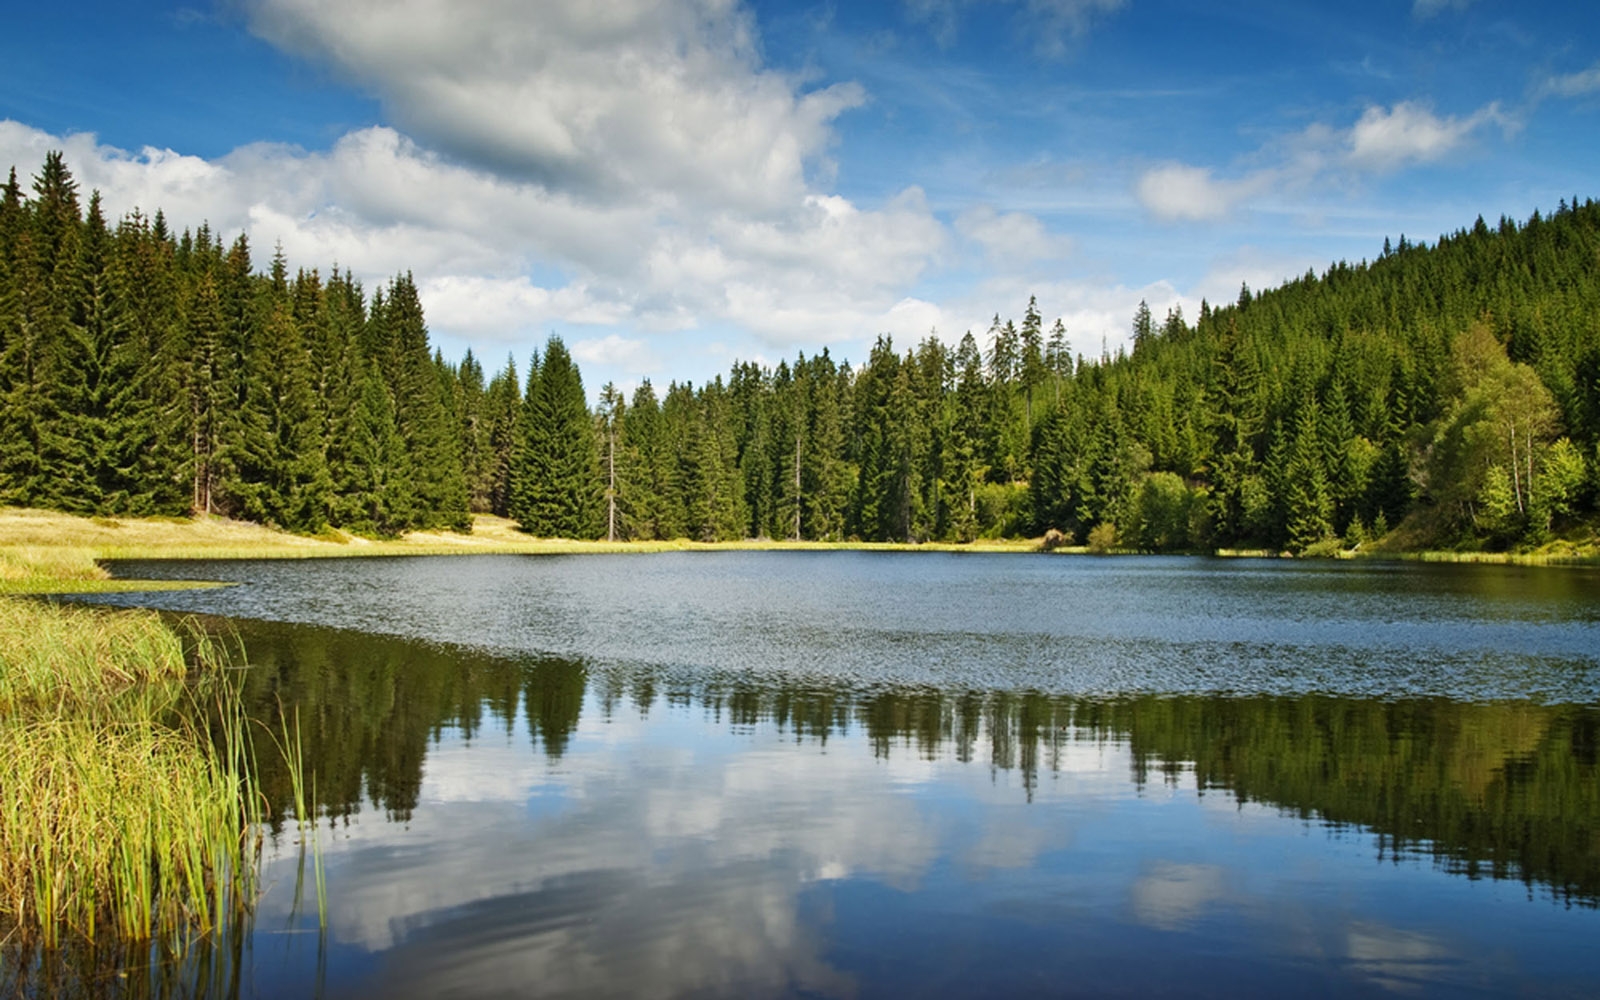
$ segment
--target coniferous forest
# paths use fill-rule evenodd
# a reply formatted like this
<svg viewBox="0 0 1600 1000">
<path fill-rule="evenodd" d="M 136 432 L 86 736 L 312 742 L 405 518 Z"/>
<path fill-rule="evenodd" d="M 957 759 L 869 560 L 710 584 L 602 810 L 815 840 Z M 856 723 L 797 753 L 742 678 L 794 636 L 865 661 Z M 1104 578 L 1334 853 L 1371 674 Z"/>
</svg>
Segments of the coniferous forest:
<svg viewBox="0 0 1600 1000">
<path fill-rule="evenodd" d="M 1035 306 L 951 347 L 932 336 L 905 350 L 882 337 L 857 367 L 822 352 L 765 368 L 744 362 L 705 386 L 641 384 L 628 398 L 608 384 L 591 410 L 577 364 L 553 336 L 523 374 L 510 359 L 491 376 L 471 353 L 454 363 L 431 346 L 415 283 L 405 274 L 368 293 L 348 272 L 293 269 L 279 251 L 261 269 L 244 235 L 227 242 L 207 227 L 173 234 L 160 212 L 108 221 L 96 193 L 84 198 L 60 155 L 51 153 L 26 190 L 13 169 L 0 199 L 0 503 L 102 515 L 220 514 L 314 534 L 328 526 L 379 537 L 422 528 L 468 530 L 473 512 L 510 516 L 532 535 L 570 537 L 946 541 L 1059 532 L 1062 540 L 1156 551 L 1262 548 L 1318 551 L 1390 536 L 1407 544 L 1503 548 L 1537 543 L 1595 519 L 1600 488 L 1600 202 L 1562 201 L 1553 214 L 1463 228 L 1430 246 L 1401 238 L 1371 262 L 1341 263 L 1234 302 L 1156 317 L 1142 305 L 1131 321 L 1131 349 L 1095 359 L 1072 355 L 1062 322 L 1047 323 Z"/>
</svg>

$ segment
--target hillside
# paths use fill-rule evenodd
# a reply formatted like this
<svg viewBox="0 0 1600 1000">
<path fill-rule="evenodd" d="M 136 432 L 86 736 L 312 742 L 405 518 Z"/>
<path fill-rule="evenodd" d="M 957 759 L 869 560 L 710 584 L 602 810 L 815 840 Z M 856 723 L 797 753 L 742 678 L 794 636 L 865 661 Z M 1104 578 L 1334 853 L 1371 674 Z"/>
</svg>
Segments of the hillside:
<svg viewBox="0 0 1600 1000">
<path fill-rule="evenodd" d="M 14 171 L 0 198 L 0 503 L 98 516 L 216 515 L 313 535 L 330 528 L 367 538 L 470 528 L 474 513 L 510 518 L 531 534 L 574 538 L 951 542 L 1061 532 L 1073 542 L 1157 551 L 1239 548 L 1320 552 L 1346 547 L 1514 549 L 1594 536 L 1600 444 L 1600 205 L 1562 202 L 1552 215 L 1468 227 L 1428 245 L 1401 239 L 1370 262 L 1342 263 L 1188 317 L 1134 315 L 1132 349 L 1114 357 L 1074 358 L 1060 320 L 1048 329 L 1036 306 L 952 347 L 931 337 L 903 352 L 885 337 L 857 367 L 822 352 L 767 368 L 743 362 L 705 386 L 643 384 L 627 399 L 608 384 L 591 410 L 578 367 L 557 337 L 547 342 L 524 381 L 511 362 L 490 377 L 472 355 L 450 362 L 432 348 L 415 283 L 405 274 L 369 294 L 346 272 L 291 271 L 281 252 L 258 274 L 246 238 L 168 230 L 161 213 L 109 222 L 52 153 L 26 195 Z"/>
</svg>

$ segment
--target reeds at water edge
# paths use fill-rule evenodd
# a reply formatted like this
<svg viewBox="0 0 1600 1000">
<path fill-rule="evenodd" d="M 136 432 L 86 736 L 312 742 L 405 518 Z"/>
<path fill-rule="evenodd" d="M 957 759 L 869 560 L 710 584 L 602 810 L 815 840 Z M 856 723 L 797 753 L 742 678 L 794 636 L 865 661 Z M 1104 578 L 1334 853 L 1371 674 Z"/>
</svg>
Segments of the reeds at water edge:
<svg viewBox="0 0 1600 1000">
<path fill-rule="evenodd" d="M 261 816 L 249 727 L 221 647 L 197 634 L 186 640 L 151 612 L 108 612 L 0 598 L 0 808 L 0 939 L 13 946 L 51 950 L 76 941 L 164 942 L 173 946 L 196 935 L 215 935 L 246 916 L 253 900 Z"/>
</svg>

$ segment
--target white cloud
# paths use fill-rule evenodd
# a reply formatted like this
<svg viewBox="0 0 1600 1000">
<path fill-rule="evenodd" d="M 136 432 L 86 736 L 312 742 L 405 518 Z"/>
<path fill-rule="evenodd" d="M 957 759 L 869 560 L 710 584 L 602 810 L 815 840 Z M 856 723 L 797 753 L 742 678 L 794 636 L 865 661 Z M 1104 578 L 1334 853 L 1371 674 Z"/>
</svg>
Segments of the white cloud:
<svg viewBox="0 0 1600 1000">
<path fill-rule="evenodd" d="M 556 322 L 608 325 L 623 319 L 624 309 L 615 301 L 597 301 L 582 284 L 571 284 L 553 290 L 537 286 L 524 276 L 506 278 L 448 275 L 422 281 L 418 292 L 426 304 L 430 322 L 480 340 L 526 339 L 540 337 Z"/>
<path fill-rule="evenodd" d="M 58 147 L 85 188 L 101 188 L 109 214 L 160 207 L 178 229 L 206 222 L 225 237 L 246 230 L 260 262 L 280 242 L 293 266 L 347 267 L 370 286 L 404 269 L 415 273 L 433 333 L 458 344 L 501 345 L 578 324 L 627 341 L 647 340 L 661 356 L 684 359 L 682 339 L 713 332 L 766 345 L 779 354 L 873 335 L 947 246 L 949 235 L 915 187 L 869 206 L 827 191 L 834 119 L 866 98 L 853 82 L 818 87 L 763 67 L 753 21 L 734 0 L 489 2 L 464 10 L 446 0 L 362 0 L 332 5 L 309 0 L 251 0 L 251 28 L 274 44 L 331 68 L 379 96 L 395 124 L 353 130 L 322 151 L 259 143 L 210 160 L 152 147 L 133 152 L 102 145 L 93 134 L 51 135 L 14 122 L 0 122 L 0 159 L 27 171 Z"/>
<path fill-rule="evenodd" d="M 1439 162 L 1460 151 L 1480 128 L 1493 123 L 1509 134 L 1519 123 L 1495 101 L 1464 117 L 1439 116 L 1421 102 L 1401 102 L 1389 107 L 1369 105 L 1349 129 L 1338 129 L 1320 122 L 1265 146 L 1249 159 L 1270 162 L 1231 179 L 1218 177 L 1213 168 L 1172 162 L 1147 169 L 1136 179 L 1133 192 L 1148 213 L 1161 221 L 1212 221 L 1226 217 L 1239 207 L 1273 193 L 1339 185 L 1365 174 L 1392 172 L 1407 167 Z"/>
<path fill-rule="evenodd" d="M 1508 125 L 1509 121 L 1501 112 L 1496 102 L 1465 118 L 1439 117 L 1424 105 L 1414 102 L 1402 102 L 1388 109 L 1376 106 L 1368 107 L 1347 135 L 1348 160 L 1354 167 L 1373 170 L 1390 170 L 1413 164 L 1436 162 L 1461 147 L 1472 133 L 1484 124 L 1492 122 Z"/>
<path fill-rule="evenodd" d="M 1555 96 L 1571 98 L 1580 97 L 1600 92 L 1600 61 L 1584 71 L 1547 78 L 1538 89 L 1539 96 Z"/>
<path fill-rule="evenodd" d="M 781 213 L 806 191 L 806 166 L 829 169 L 823 158 L 833 118 L 866 99 L 861 87 L 848 82 L 805 92 L 794 78 L 761 67 L 754 24 L 741 7 L 726 0 L 617 0 L 603 4 L 566 0 L 529 4 L 511 0 L 492 0 L 465 8 L 448 0 L 346 0 L 255 0 L 249 6 L 252 29 L 275 45 L 328 65 L 376 93 L 399 127 L 430 147 L 494 173 L 531 179 L 542 186 L 605 201 L 645 199 Z"/>
<path fill-rule="evenodd" d="M 1204 221 L 1220 218 L 1228 214 L 1236 204 L 1264 190 L 1271 175 L 1264 172 L 1231 181 L 1215 179 L 1212 169 L 1179 164 L 1168 164 L 1148 170 L 1138 180 L 1135 193 L 1139 200 L 1152 215 L 1164 221 Z"/>
<path fill-rule="evenodd" d="M 1050 232 L 1036 216 L 1022 212 L 1000 213 L 988 205 L 977 205 L 961 214 L 955 221 L 955 229 L 960 235 L 979 246 L 991 262 L 1003 266 L 1017 266 L 1063 258 L 1071 251 L 1071 243 L 1067 238 Z"/>
<path fill-rule="evenodd" d="M 620 368 L 632 374 L 647 377 L 659 369 L 659 358 L 647 340 L 622 337 L 616 334 L 610 334 L 604 337 L 579 340 L 571 345 L 571 355 L 581 364 L 605 365 Z"/>
</svg>

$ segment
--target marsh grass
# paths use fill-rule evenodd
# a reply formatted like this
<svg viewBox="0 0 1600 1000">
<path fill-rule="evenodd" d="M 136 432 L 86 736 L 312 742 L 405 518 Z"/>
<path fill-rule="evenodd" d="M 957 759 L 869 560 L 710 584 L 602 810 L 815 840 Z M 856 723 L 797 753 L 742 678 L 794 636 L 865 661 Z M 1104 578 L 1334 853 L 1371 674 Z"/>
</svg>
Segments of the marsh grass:
<svg viewBox="0 0 1600 1000">
<path fill-rule="evenodd" d="M 300 850 L 300 862 L 295 893 L 296 911 L 303 896 L 304 865 L 308 847 L 313 860 L 314 880 L 319 926 L 325 932 L 327 924 L 327 906 L 326 883 L 315 804 L 317 800 L 314 779 L 309 789 L 306 782 L 306 770 L 298 707 L 291 720 L 279 703 L 280 732 L 272 736 L 287 767 Z"/>
<path fill-rule="evenodd" d="M 223 932 L 246 916 L 252 903 L 261 818 L 252 748 L 237 686 L 222 647 L 197 633 L 187 641 L 151 612 L 111 613 L 12 598 L 0 600 L 0 760 L 7 764 L 0 772 L 0 934 L 14 967 L 19 955 L 93 946 L 181 948 L 185 942 Z"/>
<path fill-rule="evenodd" d="M 181 638 L 152 612 L 107 613 L 12 599 L 0 603 L 0 718 L 60 718 L 79 711 L 101 717 L 126 713 L 130 706 L 143 711 L 147 698 L 173 698 L 179 689 L 171 685 L 188 677 L 191 666 Z"/>
</svg>

